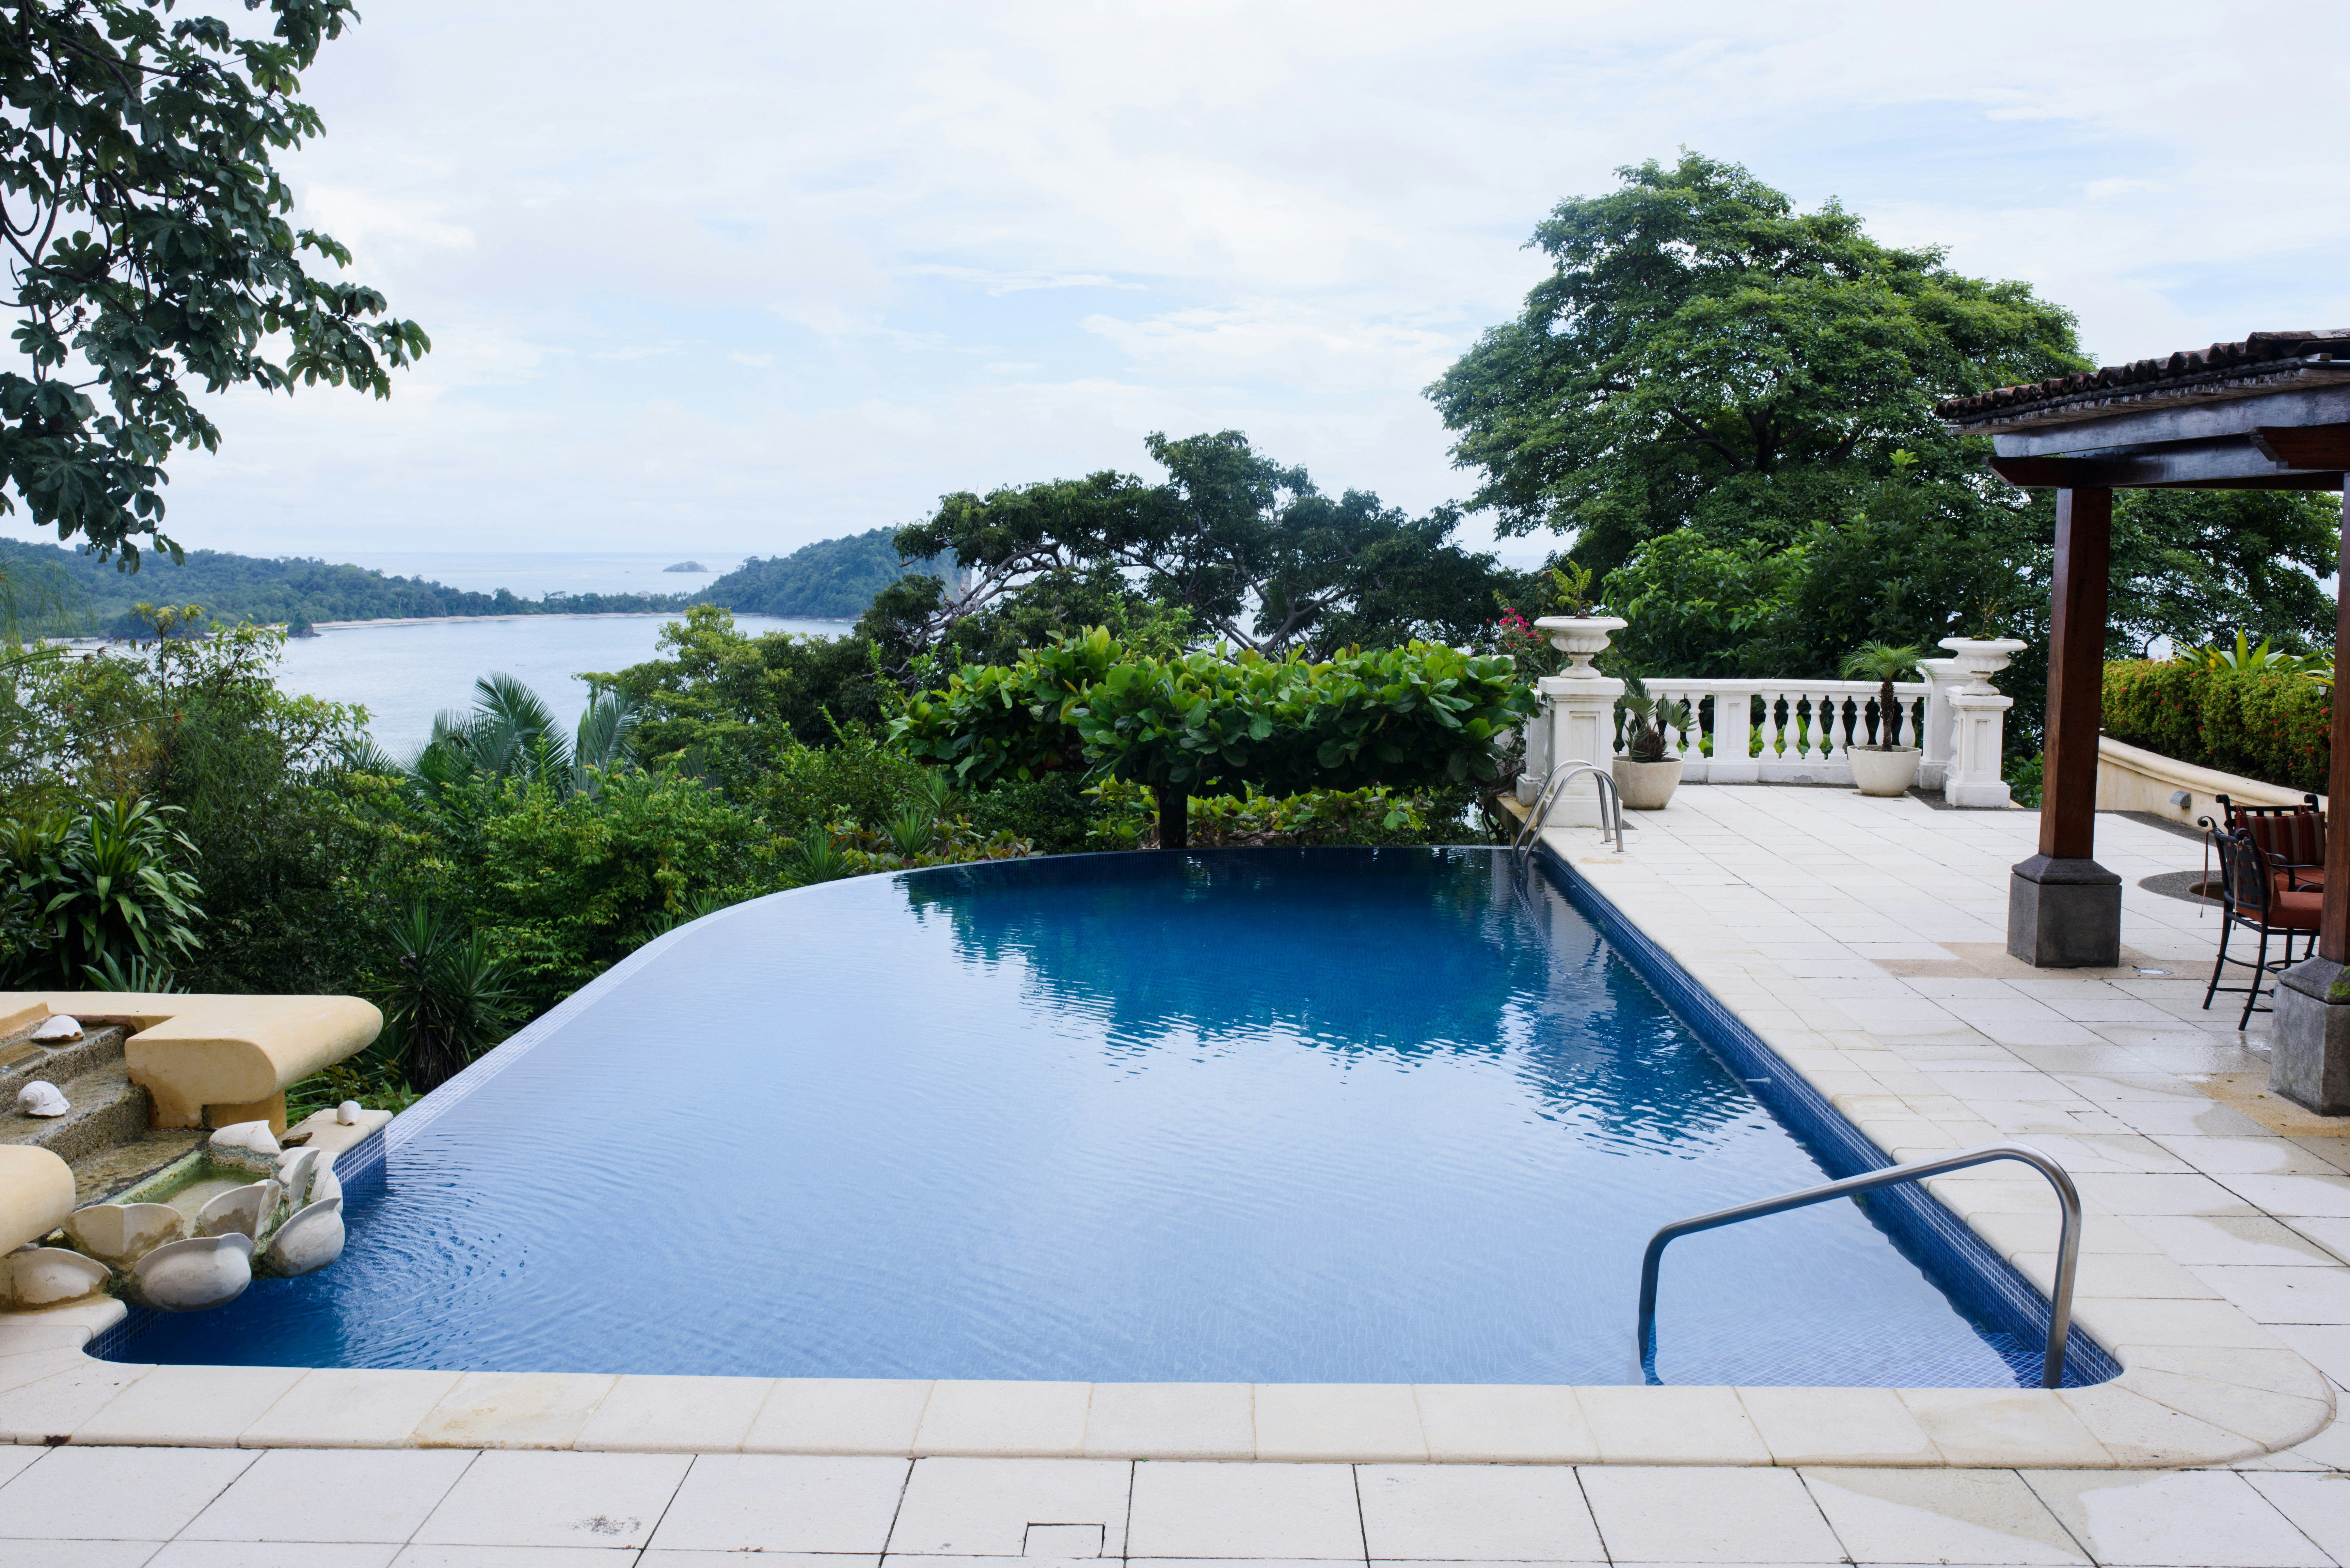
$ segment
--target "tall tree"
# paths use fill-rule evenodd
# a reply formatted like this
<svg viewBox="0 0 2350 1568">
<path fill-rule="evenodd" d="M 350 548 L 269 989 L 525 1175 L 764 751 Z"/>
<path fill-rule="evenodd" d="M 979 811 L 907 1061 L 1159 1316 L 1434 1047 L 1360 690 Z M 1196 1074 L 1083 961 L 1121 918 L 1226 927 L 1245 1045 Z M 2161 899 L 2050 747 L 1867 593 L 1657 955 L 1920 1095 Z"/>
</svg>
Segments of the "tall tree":
<svg viewBox="0 0 2350 1568">
<path fill-rule="evenodd" d="M 294 198 L 271 160 L 324 133 L 317 110 L 293 96 L 320 47 L 357 18 L 350 0 L 265 0 L 276 22 L 268 37 L 241 36 L 213 16 L 166 17 L 172 0 L 17 0 L 0 22 L 0 225 L 7 248 L 21 366 L 0 369 L 0 512 L 24 507 L 33 524 L 138 565 L 137 534 L 178 557 L 181 550 L 163 534 L 165 462 L 175 447 L 218 449 L 219 431 L 191 395 L 250 385 L 275 391 L 323 381 L 389 395 L 390 374 L 430 348 L 418 324 L 385 317 L 387 302 L 376 289 L 312 270 L 348 267 L 351 256 L 332 236 L 288 223 Z"/>
<path fill-rule="evenodd" d="M 1620 169 L 1620 190 L 1562 202 L 1532 240 L 1555 262 L 1517 319 L 1492 328 L 1429 391 L 1456 439 L 1456 462 L 1485 475 L 1472 504 L 1495 509 L 1503 533 L 1551 530 L 1574 535 L 1573 556 L 1604 572 L 1622 563 L 1642 541 L 1695 524 L 1721 545 L 1752 539 L 1784 546 L 1816 520 L 1842 518 L 1857 492 L 1891 475 L 1897 449 L 1916 454 L 1920 483 L 1952 486 L 1951 506 L 1980 503 L 1979 459 L 1932 416 L 1943 398 L 2082 369 L 2071 316 L 2019 283 L 1974 280 L 1946 268 L 1941 249 L 1881 245 L 1835 202 L 1808 214 L 1741 167 L 1685 151 L 1678 162 Z"/>
<path fill-rule="evenodd" d="M 1146 447 L 1170 477 L 1158 485 L 1114 472 L 945 497 L 931 520 L 899 531 L 896 546 L 906 558 L 953 558 L 962 571 L 952 588 L 938 578 L 909 577 L 878 599 L 879 641 L 913 648 L 955 638 L 955 628 L 976 618 L 1005 616 L 1019 600 L 1045 594 L 1087 605 L 1093 625 L 1112 618 L 1122 597 L 1128 619 L 1148 603 L 1182 613 L 1194 631 L 1274 657 L 1298 649 L 1320 657 L 1346 645 L 1399 644 L 1419 637 L 1465 642 L 1493 612 L 1493 591 L 1516 578 L 1451 540 L 1461 514 L 1449 506 L 1417 520 L 1363 491 L 1325 495 L 1302 468 L 1281 464 L 1255 450 L 1239 431 L 1175 439 L 1153 433 Z"/>
</svg>

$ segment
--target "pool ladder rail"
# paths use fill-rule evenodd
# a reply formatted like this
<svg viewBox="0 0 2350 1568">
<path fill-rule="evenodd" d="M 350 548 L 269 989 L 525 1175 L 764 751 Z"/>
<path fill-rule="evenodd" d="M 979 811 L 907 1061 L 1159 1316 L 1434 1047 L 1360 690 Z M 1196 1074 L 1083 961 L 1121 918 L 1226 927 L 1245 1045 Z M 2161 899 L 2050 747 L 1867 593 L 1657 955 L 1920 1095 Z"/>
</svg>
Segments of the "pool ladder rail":
<svg viewBox="0 0 2350 1568">
<path fill-rule="evenodd" d="M 1640 1369 L 1653 1381 L 1655 1315 L 1660 1262 L 1665 1245 L 1678 1237 L 1991 1162 L 2013 1159 L 2034 1167 L 2048 1179 L 2060 1200 L 2062 1227 L 2042 1379 L 2043 1388 L 2062 1387 L 2081 1230 L 2080 1200 L 2071 1178 L 2055 1159 L 2026 1144 L 1994 1144 L 1961 1150 L 1950 1155 L 1868 1172 L 1822 1186 L 1743 1204 L 1674 1222 L 1658 1231 L 1648 1244 L 1642 1263 L 1637 1349 Z"/>
<path fill-rule="evenodd" d="M 1579 758 L 1562 762 L 1550 770 L 1534 805 L 1512 845 L 1513 860 L 1522 865 L 1529 859 L 1549 813 L 1555 808 L 1558 793 L 1579 774 L 1591 774 L 1600 785 L 1602 842 L 1607 838 L 1611 823 L 1617 854 L 1624 853 L 1623 806 L 1611 771 Z"/>
</svg>

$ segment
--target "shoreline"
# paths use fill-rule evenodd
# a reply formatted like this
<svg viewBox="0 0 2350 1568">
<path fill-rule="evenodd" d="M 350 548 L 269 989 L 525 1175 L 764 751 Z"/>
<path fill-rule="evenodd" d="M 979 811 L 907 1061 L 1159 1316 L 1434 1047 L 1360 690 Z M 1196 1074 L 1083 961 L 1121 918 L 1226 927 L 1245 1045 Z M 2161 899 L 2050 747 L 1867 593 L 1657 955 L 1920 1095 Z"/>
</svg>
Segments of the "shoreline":
<svg viewBox="0 0 2350 1568">
<path fill-rule="evenodd" d="M 311 622 L 313 632 L 357 628 L 498 621 L 594 618 L 682 618 L 683 611 L 662 611 L 551 612 L 421 618 L 388 618 L 369 619 Z M 855 626 L 855 619 L 836 619 L 829 618 L 774 616 L 764 612 L 738 612 L 769 618 L 809 621 L 827 625 Z"/>
</svg>

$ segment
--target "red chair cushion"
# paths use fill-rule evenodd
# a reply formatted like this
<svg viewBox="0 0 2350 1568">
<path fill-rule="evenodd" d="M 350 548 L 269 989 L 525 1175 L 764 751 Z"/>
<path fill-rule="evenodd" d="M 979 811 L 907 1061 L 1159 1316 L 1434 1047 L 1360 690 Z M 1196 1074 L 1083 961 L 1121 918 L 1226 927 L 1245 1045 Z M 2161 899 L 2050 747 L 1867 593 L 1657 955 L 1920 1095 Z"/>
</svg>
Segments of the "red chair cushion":
<svg viewBox="0 0 2350 1568">
<path fill-rule="evenodd" d="M 2269 913 L 2269 923 L 2274 927 L 2313 930 L 2318 928 L 2323 895 L 2316 891 L 2284 891 L 2278 894 Z"/>
</svg>

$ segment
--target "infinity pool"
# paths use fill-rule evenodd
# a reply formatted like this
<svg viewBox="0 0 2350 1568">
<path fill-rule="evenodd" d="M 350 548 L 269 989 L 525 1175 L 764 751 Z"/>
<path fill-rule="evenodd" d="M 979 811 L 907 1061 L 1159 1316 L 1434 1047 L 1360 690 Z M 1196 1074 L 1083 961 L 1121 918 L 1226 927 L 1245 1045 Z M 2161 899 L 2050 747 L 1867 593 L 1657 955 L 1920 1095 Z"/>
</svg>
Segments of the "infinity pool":
<svg viewBox="0 0 2350 1568">
<path fill-rule="evenodd" d="M 1498 850 L 1328 850 L 1086 856 L 858 878 L 764 898 L 697 921 L 646 950 L 397 1121 L 381 1187 L 355 1186 L 344 1260 L 307 1279 L 263 1281 L 222 1312 L 154 1321 L 120 1352 L 140 1360 L 373 1367 L 1114 1381 L 1638 1382 L 1632 1338 L 1640 1248 L 1669 1220 L 1827 1179 L 1829 1173 L 1541 871 L 1518 890 Z M 1656 1372 L 1664 1382 L 2012 1386 L 2038 1355 L 2027 1325 L 1999 1322 L 1957 1262 L 1890 1235 L 1844 1202 L 1678 1241 L 1666 1263 Z"/>
</svg>

